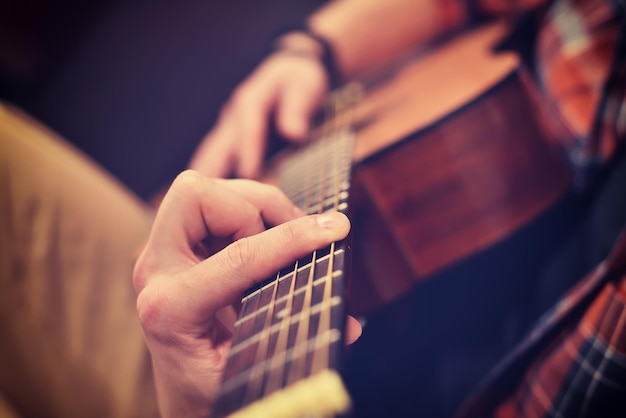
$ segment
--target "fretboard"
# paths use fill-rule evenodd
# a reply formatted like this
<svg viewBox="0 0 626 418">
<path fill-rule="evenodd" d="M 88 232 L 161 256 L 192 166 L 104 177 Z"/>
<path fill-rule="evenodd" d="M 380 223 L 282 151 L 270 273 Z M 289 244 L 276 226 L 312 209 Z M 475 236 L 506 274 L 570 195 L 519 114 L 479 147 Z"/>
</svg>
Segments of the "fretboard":
<svg viewBox="0 0 626 418">
<path fill-rule="evenodd" d="M 343 240 L 322 248 L 284 268 L 257 287 L 250 290 L 242 300 L 240 314 L 236 323 L 232 345 L 214 415 L 218 417 L 229 416 L 273 417 L 330 416 L 346 412 L 349 407 L 350 401 L 337 373 L 344 345 L 345 308 L 344 291 L 346 283 L 347 242 Z M 310 215 L 332 210 L 347 213 L 349 192 L 353 134 L 346 129 L 325 136 L 300 149 L 284 161 L 279 168 L 279 186 L 293 202 Z"/>
</svg>

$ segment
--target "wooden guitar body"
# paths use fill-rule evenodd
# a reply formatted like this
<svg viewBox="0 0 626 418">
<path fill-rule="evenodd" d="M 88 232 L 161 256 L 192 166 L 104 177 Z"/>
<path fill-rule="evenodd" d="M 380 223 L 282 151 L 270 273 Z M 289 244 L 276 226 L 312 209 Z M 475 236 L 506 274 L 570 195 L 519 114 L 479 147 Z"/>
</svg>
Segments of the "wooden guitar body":
<svg viewBox="0 0 626 418">
<path fill-rule="evenodd" d="M 570 183 L 570 171 L 553 144 L 563 130 L 537 99 L 527 76 L 513 53 L 494 54 L 491 49 L 507 33 L 504 25 L 496 24 L 478 30 L 450 43 L 412 65 L 406 67 L 381 89 L 368 96 L 356 110 L 354 116 L 356 126 L 365 121 L 356 134 L 355 147 L 353 239 L 354 255 L 351 309 L 354 314 L 361 314 L 390 301 L 433 274 L 502 240 L 544 211 L 564 194 Z"/>
</svg>

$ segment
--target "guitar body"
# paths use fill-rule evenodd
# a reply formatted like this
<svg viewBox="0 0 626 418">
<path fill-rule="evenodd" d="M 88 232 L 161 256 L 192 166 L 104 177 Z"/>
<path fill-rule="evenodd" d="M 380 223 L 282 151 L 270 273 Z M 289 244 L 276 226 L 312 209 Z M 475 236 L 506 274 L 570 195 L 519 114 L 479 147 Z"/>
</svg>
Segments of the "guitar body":
<svg viewBox="0 0 626 418">
<path fill-rule="evenodd" d="M 496 25 L 482 28 L 447 45 L 399 73 L 396 78 L 363 101 L 364 110 L 357 110 L 355 166 L 353 173 L 353 262 L 349 301 L 350 312 L 367 318 L 363 335 L 351 348 L 342 376 L 351 395 L 356 417 L 449 417 L 535 321 L 538 307 L 531 306 L 542 267 L 568 227 L 560 205 L 571 183 L 571 174 L 556 141 L 569 134 L 564 124 L 544 106 L 532 82 L 513 54 L 494 54 L 491 49 L 506 34 L 506 27 Z"/>
<path fill-rule="evenodd" d="M 356 127 L 360 118 L 373 121 L 357 130 L 353 194 L 354 264 L 351 309 L 354 314 L 362 314 L 391 301 L 428 277 L 504 239 L 551 206 L 563 195 L 570 185 L 570 170 L 554 146 L 556 137 L 564 131 L 558 121 L 550 117 L 537 99 L 531 83 L 515 56 L 509 53 L 495 55 L 491 49 L 506 33 L 505 25 L 493 25 L 478 30 L 449 44 L 405 69 L 381 89 L 367 98 L 355 112 Z"/>
</svg>

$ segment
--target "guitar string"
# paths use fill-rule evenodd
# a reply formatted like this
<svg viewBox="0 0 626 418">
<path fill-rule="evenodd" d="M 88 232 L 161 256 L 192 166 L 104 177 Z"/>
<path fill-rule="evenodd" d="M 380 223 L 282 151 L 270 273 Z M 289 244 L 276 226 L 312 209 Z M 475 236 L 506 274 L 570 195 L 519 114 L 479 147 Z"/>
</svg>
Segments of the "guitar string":
<svg viewBox="0 0 626 418">
<path fill-rule="evenodd" d="M 244 397 L 244 404 L 247 404 L 257 399 L 263 394 L 267 392 L 263 383 L 266 379 L 267 369 L 272 374 L 273 366 L 272 362 L 262 361 L 270 357 L 269 347 L 271 324 L 275 314 L 274 312 L 278 295 L 280 272 L 278 272 L 276 277 L 272 284 L 272 296 L 269 302 L 261 334 L 258 338 L 259 342 L 253 364 L 265 364 L 262 370 L 254 367 L 245 372 L 248 376 Z M 296 260 L 292 273 L 292 281 L 295 281 L 299 264 Z M 307 202 L 310 200 L 310 196 L 305 196 L 304 209 L 309 210 Z M 307 195 L 309 192 L 310 188 L 306 187 Z M 315 256 L 313 259 L 313 266 L 315 261 Z M 272 354 L 272 358 L 277 357 Z M 261 293 L 257 296 L 260 298 Z M 292 295 L 289 299 L 293 299 Z"/>
<path fill-rule="evenodd" d="M 250 370 L 248 384 L 245 389 L 244 402 L 246 404 L 257 399 L 260 395 L 260 392 L 269 392 L 280 386 L 282 382 L 285 370 L 286 363 L 283 363 L 283 368 L 276 367 L 273 361 L 265 363 L 271 374 L 275 367 L 278 369 L 276 373 L 266 378 L 264 370 L 262 373 L 252 373 L 254 368 Z M 275 314 L 275 306 L 278 295 L 278 282 L 279 272 L 273 284 L 272 295 L 266 315 L 262 332 L 259 338 L 254 364 L 257 364 L 265 358 L 268 358 L 269 350 L 269 330 Z M 290 318 L 293 305 L 294 291 L 297 278 L 298 263 L 296 262 L 293 270 L 288 299 L 289 304 L 284 311 L 280 313 L 283 317 L 279 333 L 278 340 L 274 353 L 282 348 L 284 353 L 288 339 Z M 306 342 L 310 325 L 310 318 L 306 315 L 300 315 L 300 323 L 297 330 L 303 329 L 305 331 L 299 331 L 294 346 L 302 347 L 306 347 L 308 344 L 300 344 L 303 338 Z M 319 188 L 323 183 L 319 181 L 318 185 L 318 196 L 320 199 L 317 205 L 319 209 L 315 212 L 310 210 L 315 206 L 309 206 L 308 202 L 311 198 L 309 191 L 310 187 L 305 188 L 306 192 L 304 209 L 305 208 L 308 214 L 319 213 L 323 210 L 325 198 L 328 194 L 321 190 Z M 306 356 L 300 353 L 295 350 L 291 357 L 298 363 L 297 370 L 303 370 L 290 374 L 289 382 L 297 380 L 297 374 L 305 374 L 306 362 Z M 323 130 L 339 131 L 336 118 L 332 124 L 327 124 L 328 120 L 332 117 L 331 113 L 337 113 L 337 97 L 333 97 L 330 102 L 332 105 L 332 110 L 326 112 L 325 117 L 326 121 L 323 125 Z M 309 274 L 309 282 L 312 283 L 315 273 L 317 250 L 313 254 L 311 266 Z M 329 264 L 330 269 L 325 278 L 326 280 L 330 276 L 332 281 L 332 269 L 335 247 L 333 242 L 331 249 Z M 334 209 L 337 210 L 338 200 L 338 178 L 335 172 L 335 178 Z M 311 289 L 306 291 L 310 293 L 309 302 L 309 310 L 310 308 L 310 299 L 312 296 L 312 284 Z M 266 390 L 264 387 L 263 380 L 270 382 Z M 323 302 L 329 299 L 328 297 L 329 293 L 326 292 Z M 323 137 L 320 139 L 328 138 L 329 134 L 322 133 Z M 306 179 L 310 182 L 310 170 Z M 324 302 L 319 309 L 325 310 Z M 318 169 L 317 172 L 321 175 L 324 171 Z M 272 358 L 278 358 L 279 356 L 272 355 Z M 260 292 L 257 296 L 260 301 Z M 330 329 L 330 323 L 326 328 Z M 319 345 L 316 341 L 314 346 Z M 325 145 L 331 141 L 326 141 Z M 321 335 L 318 331 L 317 336 Z"/>
<path fill-rule="evenodd" d="M 319 349 L 314 351 L 312 360 L 311 371 L 311 375 L 329 367 L 329 346 L 327 346 L 326 341 L 322 341 Z M 332 273 L 334 269 L 334 260 L 335 242 L 331 243 L 330 254 L 334 254 L 329 259 L 325 275 L 325 279 L 323 284 L 324 288 L 322 299 L 322 303 L 327 303 L 332 296 Z M 330 329 L 330 315 L 331 305 L 322 307 L 319 314 L 318 329 L 316 335 L 316 340 L 320 335 L 325 336 Z M 338 153 L 334 153 L 333 165 L 335 189 L 335 197 L 333 205 L 334 210 L 338 210 L 338 200 L 339 192 L 337 187 L 338 183 L 338 179 L 336 155 Z M 314 346 L 318 346 L 317 342 Z"/>
<path fill-rule="evenodd" d="M 308 272 L 307 282 L 304 295 L 300 318 L 296 326 L 297 330 L 294 345 L 298 349 L 293 351 L 293 356 L 290 363 L 290 368 L 286 384 L 289 385 L 304 377 L 305 373 L 307 345 L 303 343 L 308 339 L 310 324 L 310 315 L 312 303 L 313 291 L 313 284 L 315 280 L 315 267 L 317 263 L 312 263 L 311 267 Z M 318 208 L 315 212 L 320 214 L 323 209 L 323 203 L 325 192 L 322 187 L 323 185 L 322 170 L 317 170 L 318 174 L 318 192 L 319 200 L 317 204 Z M 317 250 L 313 255 L 315 261 L 317 258 Z M 310 169 L 307 178 L 312 174 Z"/>
<path fill-rule="evenodd" d="M 356 91 L 357 87 L 347 86 L 345 89 L 339 92 L 340 96 L 336 111 L 337 113 L 342 112 L 347 108 L 352 109 L 347 114 L 347 119 L 343 124 L 339 119 L 335 119 L 336 126 L 335 133 L 340 140 L 333 141 L 332 143 L 335 147 L 332 153 L 333 159 L 332 165 L 334 172 L 332 178 L 334 181 L 334 210 L 339 210 L 339 200 L 341 179 L 343 172 L 352 161 L 347 161 L 346 138 L 353 114 L 354 107 L 350 107 L 360 98 Z M 328 368 L 330 365 L 330 333 L 332 326 L 332 304 L 321 307 L 317 336 L 326 339 L 320 343 L 316 343 L 320 348 L 314 352 L 311 370 L 311 374 L 316 373 Z M 325 280 L 324 287 L 323 304 L 331 300 L 333 291 L 333 279 L 335 256 L 335 241 L 331 245 L 331 253 L 333 256 L 329 258 Z"/>
<path fill-rule="evenodd" d="M 281 273 L 277 273 L 272 290 L 272 295 L 266 315 L 262 330 L 262 334 L 257 347 L 254 364 L 256 364 L 266 358 L 268 353 L 269 337 L 269 332 L 271 325 L 271 321 L 274 315 L 275 302 L 278 289 L 278 279 Z M 247 404 L 257 399 L 262 391 L 263 376 L 262 373 L 259 377 L 249 376 L 248 383 L 245 388 L 244 399 L 244 404 Z"/>
<path fill-rule="evenodd" d="M 264 394 L 266 395 L 280 388 L 283 384 L 284 368 L 286 365 L 284 361 L 280 363 L 281 357 L 275 354 L 286 352 L 289 338 L 289 332 L 291 325 L 291 319 L 294 299 L 295 297 L 295 286 L 297 281 L 298 265 L 298 261 L 296 261 L 292 274 L 289 292 L 287 296 L 286 305 L 282 315 L 284 315 L 278 330 L 277 341 L 272 356 L 272 360 L 268 365 L 269 371 L 263 373 L 268 373 L 266 385 L 264 389 Z M 308 213 L 310 212 L 311 191 L 315 185 L 311 183 L 310 170 L 304 171 L 304 183 L 305 195 L 302 204 L 304 210 Z M 315 265 L 316 259 L 316 252 L 313 252 L 312 257 L 311 266 Z M 313 270 L 313 267 L 308 270 Z"/>
<path fill-rule="evenodd" d="M 313 296 L 313 283 L 315 280 L 315 269 L 310 269 L 308 277 L 306 295 L 301 316 L 297 326 L 298 331 L 294 345 L 297 347 L 302 347 L 305 353 L 295 352 L 291 364 L 290 372 L 286 384 L 290 384 L 305 377 L 307 373 L 306 366 L 307 354 L 306 350 L 307 344 L 304 344 L 309 338 L 311 326 L 311 317 L 310 313 Z M 325 169 L 316 168 L 321 178 L 323 173 L 327 174 L 326 166 L 328 162 L 330 144 L 332 144 L 332 136 L 336 134 L 335 116 L 337 115 L 337 95 L 334 93 L 329 102 L 326 114 L 326 123 L 323 128 L 327 131 L 323 133 L 322 154 L 326 158 L 322 160 Z M 324 210 L 324 203 L 328 194 L 327 187 L 329 176 L 327 175 L 319 180 L 321 189 L 319 194 L 320 198 L 318 214 Z M 320 312 L 320 317 L 326 309 L 327 297 L 326 291 L 321 301 Z M 328 264 L 332 268 L 334 256 L 334 243 L 331 243 Z M 320 334 L 319 329 L 315 332 L 315 340 L 314 347 L 317 346 L 317 338 Z M 334 193 L 334 201 L 336 202 L 338 194 L 336 189 Z M 329 179 L 337 175 L 334 169 Z M 312 353 L 313 361 L 316 357 L 316 349 Z M 326 289 L 326 277 L 322 284 Z M 332 121 L 329 126 L 328 120 Z M 335 203 L 335 210 L 337 206 Z"/>
<path fill-rule="evenodd" d="M 279 271 L 276 277 L 272 282 L 272 296 L 267 305 L 267 310 L 262 330 L 258 338 L 259 343 L 253 364 L 265 364 L 263 370 L 253 367 L 242 373 L 248 375 L 246 382 L 246 391 L 244 397 L 244 404 L 247 404 L 257 399 L 267 392 L 263 383 L 266 378 L 267 369 L 272 370 L 274 366 L 273 362 L 268 362 L 264 360 L 270 357 L 269 350 L 269 344 L 271 336 L 272 323 L 275 313 L 274 314 L 277 299 L 283 299 L 278 294 L 280 283 L 281 272 Z M 295 261 L 293 271 L 289 273 L 292 277 L 290 287 L 292 287 L 299 267 L 298 261 Z M 290 291 L 285 304 L 289 303 L 293 293 Z M 255 296 L 260 300 L 262 292 Z M 285 318 L 289 317 L 291 313 L 288 313 Z M 276 358 L 273 354 L 271 358 Z"/>
<path fill-rule="evenodd" d="M 289 374 L 286 385 L 294 382 L 294 375 L 299 369 L 303 369 L 306 360 L 307 344 L 299 344 L 307 340 L 310 321 L 309 314 L 313 291 L 313 284 L 318 251 L 313 251 L 303 303 L 301 310 L 300 320 L 296 326 L 297 332 L 291 358 L 277 365 L 276 370 L 270 369 L 273 375 L 271 379 L 272 385 L 266 389 L 266 393 L 270 393 L 282 385 L 287 365 L 289 365 Z M 324 171 L 315 166 L 319 157 L 318 152 L 310 154 L 303 171 L 305 182 L 305 207 L 308 214 L 319 213 L 323 210 L 323 204 L 325 193 L 323 189 L 324 183 Z M 284 318 L 279 332 L 283 337 L 284 346 L 277 347 L 274 354 L 286 351 L 286 345 L 291 328 L 290 311 L 289 316 Z M 324 145 L 327 136 L 322 132 L 321 145 Z M 324 116 L 326 121 L 332 117 L 327 110 Z M 298 275 L 293 275 L 294 285 Z M 292 291 L 289 299 L 294 297 Z M 273 357 L 278 360 L 279 356 Z M 314 174 L 317 178 L 313 179 Z"/>
<path fill-rule="evenodd" d="M 270 330 L 275 313 L 274 312 L 278 295 L 280 272 L 278 272 L 275 279 L 272 283 L 272 297 L 268 304 L 268 308 L 266 314 L 255 356 L 253 364 L 258 364 L 270 357 L 269 344 L 271 336 Z M 262 370 L 256 372 L 257 368 L 253 367 L 247 371 L 248 377 L 244 397 L 244 404 L 247 404 L 257 399 L 266 392 L 263 382 L 266 377 L 267 369 L 272 370 L 265 361 L 266 367 Z M 297 260 L 292 271 L 292 279 L 295 283 L 295 278 L 298 268 Z M 262 293 L 257 296 L 260 298 Z"/>
<path fill-rule="evenodd" d="M 267 372 L 266 383 L 263 390 L 263 394 L 266 395 L 280 388 L 282 384 L 282 372 L 280 368 L 280 357 L 275 354 L 287 351 L 289 326 L 292 313 L 294 289 L 296 281 L 298 262 L 296 261 L 294 269 L 292 273 L 289 292 L 286 302 L 285 308 L 277 313 L 277 315 L 282 315 L 281 323 L 276 335 L 276 342 L 271 356 L 271 360 L 267 365 L 270 371 Z"/>
</svg>

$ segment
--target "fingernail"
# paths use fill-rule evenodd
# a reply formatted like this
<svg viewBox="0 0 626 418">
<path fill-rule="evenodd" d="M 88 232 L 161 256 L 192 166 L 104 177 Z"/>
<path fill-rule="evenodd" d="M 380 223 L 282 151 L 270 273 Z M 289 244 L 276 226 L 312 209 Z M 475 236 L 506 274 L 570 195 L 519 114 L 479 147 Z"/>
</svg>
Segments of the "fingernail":
<svg viewBox="0 0 626 418">
<path fill-rule="evenodd" d="M 344 226 L 346 222 L 346 216 L 338 212 L 327 212 L 317 216 L 316 219 L 317 223 L 323 228 L 328 229 L 336 229 L 340 228 Z"/>
</svg>

